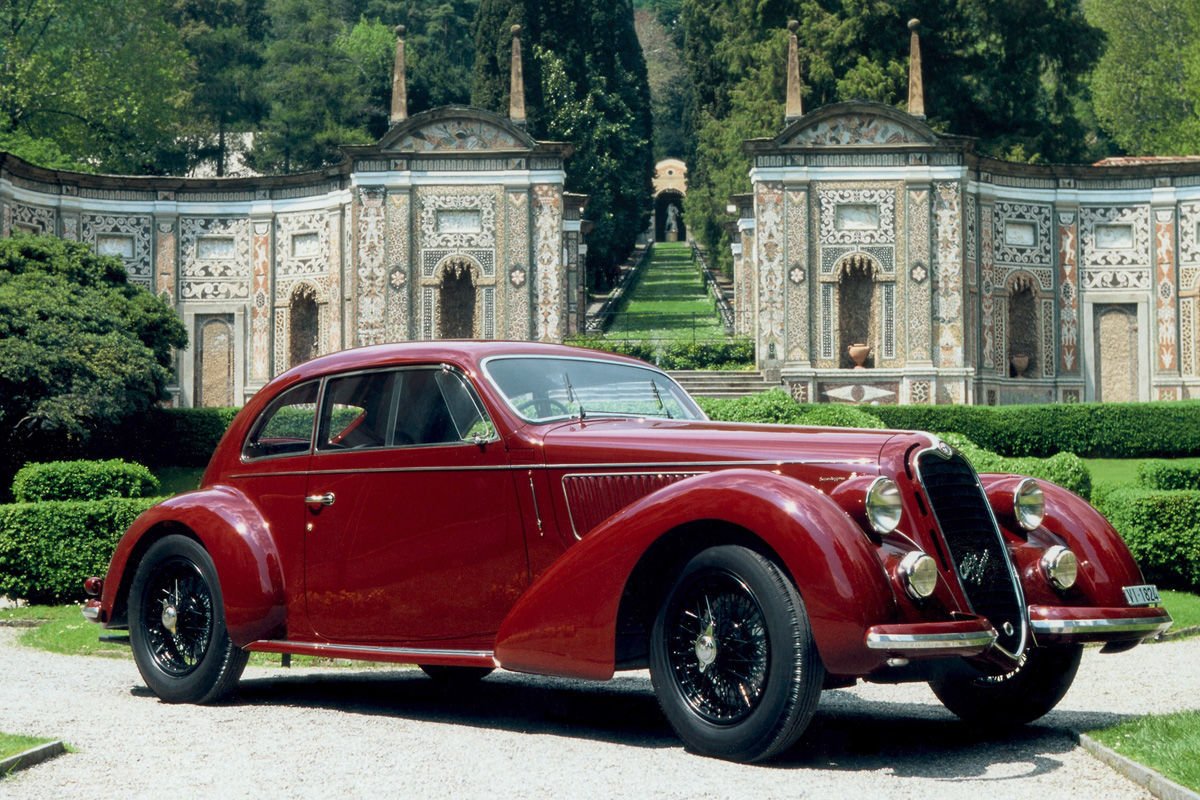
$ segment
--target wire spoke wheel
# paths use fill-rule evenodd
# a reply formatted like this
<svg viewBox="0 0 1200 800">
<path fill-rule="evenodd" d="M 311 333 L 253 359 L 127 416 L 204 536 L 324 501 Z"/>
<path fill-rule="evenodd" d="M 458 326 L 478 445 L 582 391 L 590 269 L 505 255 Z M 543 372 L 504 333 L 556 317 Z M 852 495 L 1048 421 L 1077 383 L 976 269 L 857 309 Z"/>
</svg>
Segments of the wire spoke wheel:
<svg viewBox="0 0 1200 800">
<path fill-rule="evenodd" d="M 717 724 L 734 724 L 750 714 L 760 701 L 768 679 L 770 647 L 762 611 L 744 583 L 734 575 L 726 572 L 705 574 L 685 588 L 668 613 L 668 655 L 674 678 L 684 699 L 702 718 Z"/>
<path fill-rule="evenodd" d="M 214 623 L 212 593 L 197 566 L 184 558 L 173 558 L 163 564 L 151 579 L 147 587 L 147 601 L 143 608 L 143 622 L 155 663 L 167 674 L 178 677 L 189 674 L 197 668 L 211 644 Z"/>
</svg>

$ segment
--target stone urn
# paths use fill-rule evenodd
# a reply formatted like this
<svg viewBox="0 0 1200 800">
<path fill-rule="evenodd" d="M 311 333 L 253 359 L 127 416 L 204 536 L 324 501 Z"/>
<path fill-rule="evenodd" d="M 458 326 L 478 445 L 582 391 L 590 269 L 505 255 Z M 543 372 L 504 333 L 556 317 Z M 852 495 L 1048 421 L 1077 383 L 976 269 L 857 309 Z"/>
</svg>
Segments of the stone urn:
<svg viewBox="0 0 1200 800">
<path fill-rule="evenodd" d="M 1021 377 L 1028 368 L 1030 360 L 1030 355 L 1023 353 L 1013 353 L 1011 357 L 1011 364 L 1016 377 Z"/>
<path fill-rule="evenodd" d="M 854 369 L 864 369 L 864 364 L 870 353 L 870 345 L 865 343 L 853 343 L 848 346 L 847 352 L 849 356 L 854 363 Z"/>
</svg>

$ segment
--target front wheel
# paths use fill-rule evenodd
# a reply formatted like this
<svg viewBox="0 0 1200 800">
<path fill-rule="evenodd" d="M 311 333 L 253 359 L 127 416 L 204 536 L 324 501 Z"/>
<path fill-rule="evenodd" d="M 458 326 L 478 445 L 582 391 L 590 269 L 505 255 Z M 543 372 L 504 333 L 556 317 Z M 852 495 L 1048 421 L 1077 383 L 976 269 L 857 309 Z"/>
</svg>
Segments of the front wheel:
<svg viewBox="0 0 1200 800">
<path fill-rule="evenodd" d="M 776 565 L 756 552 L 740 546 L 716 546 L 700 552 L 685 565 L 660 608 L 652 630 L 650 660 L 652 682 L 663 712 L 686 745 L 700 754 L 744 762 L 760 761 L 788 749 L 802 734 L 815 711 L 825 673 L 811 634 L 804 605 L 795 587 Z"/>
<path fill-rule="evenodd" d="M 968 723 L 990 727 L 1013 727 L 1031 722 L 1050 712 L 1067 693 L 1077 672 L 1082 654 L 1082 646 L 1031 648 L 1022 656 L 1017 668 L 1007 674 L 996 676 L 983 675 L 966 665 L 930 683 L 938 699 L 953 713 Z"/>
<path fill-rule="evenodd" d="M 204 703 L 218 700 L 233 690 L 246 664 L 248 653 L 233 645 L 226 630 L 221 591 L 212 559 L 202 546 L 190 538 L 173 534 L 157 541 L 147 551 L 133 580 L 129 601 L 130 638 L 135 662 L 147 686 L 162 700 L 173 703 L 186 702 Z"/>
</svg>

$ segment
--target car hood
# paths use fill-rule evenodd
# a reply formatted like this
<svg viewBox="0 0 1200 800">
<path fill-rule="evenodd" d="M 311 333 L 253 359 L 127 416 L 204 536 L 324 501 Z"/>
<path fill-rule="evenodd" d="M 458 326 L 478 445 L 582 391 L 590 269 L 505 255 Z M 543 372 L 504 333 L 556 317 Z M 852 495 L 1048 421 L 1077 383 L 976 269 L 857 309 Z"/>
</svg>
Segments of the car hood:
<svg viewBox="0 0 1200 800">
<path fill-rule="evenodd" d="M 926 435 L 909 432 L 861 429 L 806 427 L 781 425 L 652 419 L 596 419 L 563 423 L 543 434 L 544 454 L 547 465 L 599 466 L 604 465 L 721 465 L 727 462 L 808 466 L 826 470 L 876 474 L 884 447 L 899 436 L 930 442 Z"/>
</svg>

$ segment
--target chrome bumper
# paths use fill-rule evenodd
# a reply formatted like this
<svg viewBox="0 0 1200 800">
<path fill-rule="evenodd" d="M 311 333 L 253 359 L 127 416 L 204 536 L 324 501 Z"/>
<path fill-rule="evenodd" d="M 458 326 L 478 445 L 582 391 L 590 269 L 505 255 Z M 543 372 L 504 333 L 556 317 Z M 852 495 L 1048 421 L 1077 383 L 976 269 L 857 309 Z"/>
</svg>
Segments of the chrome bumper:
<svg viewBox="0 0 1200 800">
<path fill-rule="evenodd" d="M 1155 607 L 1096 608 L 1086 607 L 1065 607 L 1033 605 L 1029 607 L 1030 624 L 1035 637 L 1042 642 L 1055 639 L 1065 639 L 1076 642 L 1087 641 L 1138 640 L 1151 637 L 1167 629 L 1173 621 L 1166 609 Z"/>
<path fill-rule="evenodd" d="M 959 620 L 946 622 L 885 625 L 874 626 L 868 629 L 865 639 L 866 647 L 870 650 L 911 657 L 922 656 L 971 656 L 980 654 L 991 647 L 998 637 L 996 630 L 983 618 L 971 620 Z"/>
</svg>

